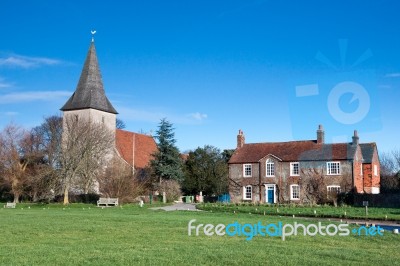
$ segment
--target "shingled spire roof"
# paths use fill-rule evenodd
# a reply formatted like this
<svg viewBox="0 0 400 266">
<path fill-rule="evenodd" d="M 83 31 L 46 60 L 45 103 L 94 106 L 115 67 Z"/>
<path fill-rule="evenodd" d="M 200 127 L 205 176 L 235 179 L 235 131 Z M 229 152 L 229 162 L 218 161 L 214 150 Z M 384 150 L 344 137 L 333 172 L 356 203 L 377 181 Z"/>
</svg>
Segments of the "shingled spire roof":
<svg viewBox="0 0 400 266">
<path fill-rule="evenodd" d="M 105 94 L 99 66 L 96 53 L 94 42 L 92 40 L 81 74 L 76 90 L 73 94 L 61 109 L 63 111 L 77 110 L 82 109 L 86 109 L 90 108 L 110 113 L 117 114 L 117 112 L 108 99 Z"/>
</svg>

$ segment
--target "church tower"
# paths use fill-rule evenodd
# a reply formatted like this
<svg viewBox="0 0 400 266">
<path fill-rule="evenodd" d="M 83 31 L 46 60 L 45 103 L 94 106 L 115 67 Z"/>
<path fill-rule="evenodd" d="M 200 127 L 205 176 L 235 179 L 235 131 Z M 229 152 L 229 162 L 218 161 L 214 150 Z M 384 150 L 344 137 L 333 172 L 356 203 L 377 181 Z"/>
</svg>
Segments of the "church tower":
<svg viewBox="0 0 400 266">
<path fill-rule="evenodd" d="M 80 76 L 78 84 L 74 93 L 60 110 L 63 112 L 63 118 L 64 122 L 71 116 L 76 117 L 76 119 L 84 119 L 91 122 L 102 123 L 113 132 L 114 138 L 115 140 L 116 122 L 116 118 L 117 112 L 108 99 L 105 93 L 95 48 L 94 41 L 93 38 Z"/>
</svg>

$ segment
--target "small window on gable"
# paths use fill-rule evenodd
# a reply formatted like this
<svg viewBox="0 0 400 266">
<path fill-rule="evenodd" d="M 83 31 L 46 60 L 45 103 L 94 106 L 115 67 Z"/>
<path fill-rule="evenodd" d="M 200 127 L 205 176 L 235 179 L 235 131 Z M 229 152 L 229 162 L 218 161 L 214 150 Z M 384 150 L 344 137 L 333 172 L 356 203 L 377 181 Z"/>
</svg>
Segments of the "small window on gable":
<svg viewBox="0 0 400 266">
<path fill-rule="evenodd" d="M 250 185 L 243 187 L 243 199 L 246 200 L 251 200 L 252 198 L 252 186 Z"/>
<path fill-rule="evenodd" d="M 299 200 L 300 198 L 300 186 L 296 184 L 292 185 L 290 185 L 290 199 L 293 200 Z"/>
<path fill-rule="evenodd" d="M 243 176 L 246 177 L 251 177 L 252 175 L 252 165 L 250 164 L 244 164 L 243 167 Z"/>
<path fill-rule="evenodd" d="M 330 175 L 340 175 L 340 162 L 327 162 L 327 174 Z"/>
<path fill-rule="evenodd" d="M 299 176 L 299 163 L 297 162 L 293 162 L 291 163 L 290 164 L 290 175 L 293 176 Z"/>
<path fill-rule="evenodd" d="M 378 169 L 377 165 L 374 165 L 374 175 L 377 176 L 378 174 Z"/>
<path fill-rule="evenodd" d="M 75 121 L 78 122 L 78 115 L 75 115 Z"/>
<path fill-rule="evenodd" d="M 275 176 L 275 172 L 274 161 L 270 159 L 267 159 L 266 164 L 266 175 L 267 177 L 271 177 Z"/>
</svg>

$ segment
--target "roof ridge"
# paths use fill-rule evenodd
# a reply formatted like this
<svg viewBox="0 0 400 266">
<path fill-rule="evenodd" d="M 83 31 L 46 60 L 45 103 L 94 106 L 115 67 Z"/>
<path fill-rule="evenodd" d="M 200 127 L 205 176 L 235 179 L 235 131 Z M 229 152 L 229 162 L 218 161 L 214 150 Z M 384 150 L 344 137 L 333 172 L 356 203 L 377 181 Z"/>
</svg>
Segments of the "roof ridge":
<svg viewBox="0 0 400 266">
<path fill-rule="evenodd" d="M 266 142 L 250 143 L 246 143 L 243 145 L 249 145 L 266 144 L 273 144 L 288 143 L 292 143 L 296 142 L 300 143 L 301 142 L 305 142 L 307 143 L 312 142 L 316 143 L 316 140 L 293 140 L 295 141 L 290 141 L 274 142 Z"/>
<path fill-rule="evenodd" d="M 142 134 L 144 133 L 139 133 L 123 129 L 115 129 L 121 131 L 123 131 L 124 132 L 133 134 L 138 135 L 144 136 L 152 138 L 154 137 L 152 135 Z"/>
</svg>

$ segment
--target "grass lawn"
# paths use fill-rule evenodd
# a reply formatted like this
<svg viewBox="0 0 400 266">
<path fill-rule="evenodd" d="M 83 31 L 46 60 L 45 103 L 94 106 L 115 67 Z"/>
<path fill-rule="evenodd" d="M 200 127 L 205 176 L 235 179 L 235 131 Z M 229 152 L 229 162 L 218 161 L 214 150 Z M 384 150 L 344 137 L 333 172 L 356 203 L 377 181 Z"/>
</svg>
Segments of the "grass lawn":
<svg viewBox="0 0 400 266">
<path fill-rule="evenodd" d="M 355 219 L 366 219 L 396 221 L 400 221 L 400 208 L 386 208 L 368 207 L 368 215 L 366 215 L 365 207 L 359 207 L 345 206 L 335 207 L 327 205 L 312 206 L 292 205 L 276 205 L 260 204 L 262 205 L 244 203 L 240 204 L 209 203 L 198 205 L 199 209 L 215 212 L 219 212 L 263 214 L 279 216 L 293 216 L 291 215 L 306 217 L 342 218 Z"/>
<path fill-rule="evenodd" d="M 309 223 L 314 221 L 286 217 L 254 215 L 246 213 L 235 214 L 231 213 L 191 212 L 184 211 L 174 212 L 156 211 L 134 206 L 101 209 L 90 205 L 73 205 L 64 209 L 61 205 L 34 205 L 30 208 L 22 204 L 16 209 L 0 209 L 1 232 L 0 237 L 0 265 L 136 265 L 140 264 L 193 265 L 242 265 L 246 264 L 293 265 L 395 265 L 400 262 L 400 236 L 387 232 L 382 236 L 308 236 L 290 236 L 283 242 L 280 237 L 265 237 L 257 236 L 247 242 L 243 236 L 187 236 L 188 221 L 196 219 L 196 223 L 227 224 L 237 221 L 241 223 L 254 223 L 261 222 L 276 223 L 280 221 L 284 223 L 302 222 Z"/>
</svg>

